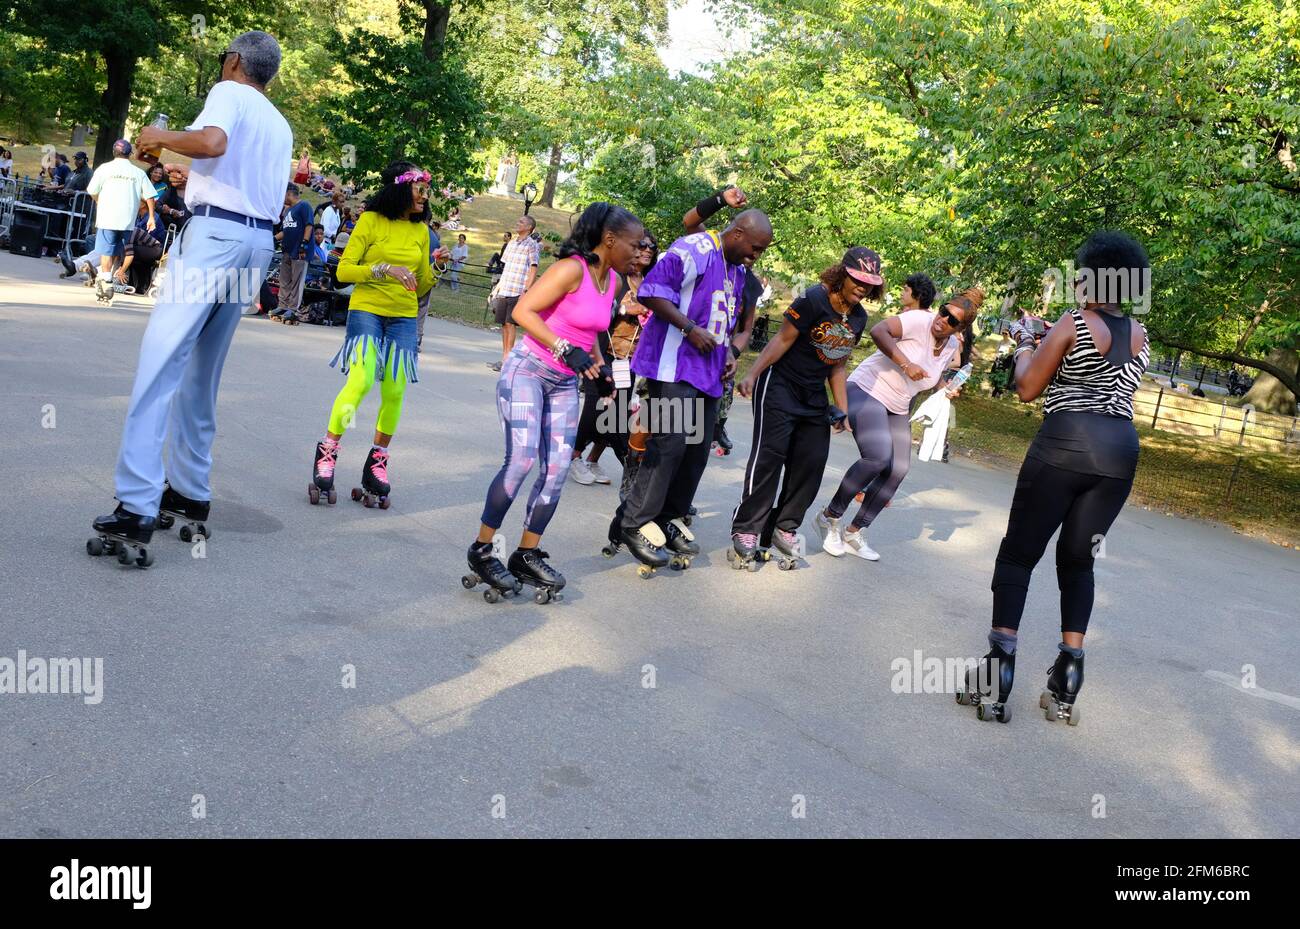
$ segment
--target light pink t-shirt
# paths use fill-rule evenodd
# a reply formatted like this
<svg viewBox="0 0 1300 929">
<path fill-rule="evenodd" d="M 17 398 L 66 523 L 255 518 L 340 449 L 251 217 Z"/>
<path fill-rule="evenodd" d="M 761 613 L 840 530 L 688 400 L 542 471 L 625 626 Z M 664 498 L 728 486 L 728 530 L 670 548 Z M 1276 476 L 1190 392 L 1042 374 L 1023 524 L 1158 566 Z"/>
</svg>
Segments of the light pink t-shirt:
<svg viewBox="0 0 1300 929">
<path fill-rule="evenodd" d="M 611 324 L 615 274 L 610 270 L 604 294 L 597 290 L 591 275 L 591 269 L 583 258 L 575 255 L 569 257 L 581 263 L 583 270 L 582 282 L 573 293 L 568 293 L 550 309 L 541 311 L 538 315 L 557 336 L 591 353 L 599 332 L 607 330 Z M 525 342 L 528 349 L 547 365 L 558 371 L 573 373 L 567 365 L 554 359 L 548 347 L 530 335 L 525 335 Z"/>
<path fill-rule="evenodd" d="M 862 362 L 848 378 L 848 383 L 854 384 L 879 401 L 891 413 L 907 415 L 913 396 L 936 385 L 959 348 L 958 340 L 951 335 L 937 358 L 933 352 L 934 338 L 929 330 L 937 313 L 919 309 L 905 311 L 898 316 L 902 329 L 902 336 L 897 340 L 900 350 L 908 360 L 922 368 L 927 376 L 918 382 L 909 379 L 898 365 L 881 351 L 877 351 Z"/>
</svg>

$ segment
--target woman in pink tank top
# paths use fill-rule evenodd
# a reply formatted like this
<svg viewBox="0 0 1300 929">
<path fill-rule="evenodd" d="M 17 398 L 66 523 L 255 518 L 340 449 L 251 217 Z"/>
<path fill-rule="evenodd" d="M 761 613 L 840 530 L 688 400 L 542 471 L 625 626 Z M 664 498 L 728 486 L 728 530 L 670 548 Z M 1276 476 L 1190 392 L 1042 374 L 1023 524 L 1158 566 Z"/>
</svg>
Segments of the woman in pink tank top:
<svg viewBox="0 0 1300 929">
<path fill-rule="evenodd" d="M 557 506 L 568 473 L 579 416 L 578 378 L 608 378 L 596 336 L 610 325 L 616 273 L 627 274 L 638 256 L 643 224 L 624 208 L 600 202 L 587 206 L 558 252 L 558 259 L 519 300 L 513 311 L 513 321 L 527 333 L 503 364 L 497 387 L 497 402 L 506 444 L 504 462 L 488 489 L 479 532 L 467 555 L 471 573 L 461 581 L 467 589 L 486 582 L 485 599 L 492 603 L 503 593 L 519 592 L 523 583 L 535 587 L 537 603 L 552 599 L 565 583 L 565 578 L 545 561 L 547 554 L 539 549 L 540 539 Z M 522 538 L 505 566 L 494 552 L 494 538 L 534 464 L 539 471 L 529 495 Z"/>
</svg>

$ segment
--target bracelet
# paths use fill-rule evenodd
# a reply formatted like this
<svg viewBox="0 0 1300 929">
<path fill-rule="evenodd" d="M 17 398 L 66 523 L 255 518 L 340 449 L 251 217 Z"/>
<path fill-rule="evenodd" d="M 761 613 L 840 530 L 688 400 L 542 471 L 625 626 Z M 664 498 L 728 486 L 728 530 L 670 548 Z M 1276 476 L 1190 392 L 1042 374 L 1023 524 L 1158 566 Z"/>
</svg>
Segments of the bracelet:
<svg viewBox="0 0 1300 929">
<path fill-rule="evenodd" d="M 558 361 L 562 361 L 565 354 L 571 350 L 572 344 L 565 339 L 559 338 L 551 348 L 551 353 L 554 359 Z"/>
<path fill-rule="evenodd" d="M 387 263 L 379 263 L 371 266 L 371 275 L 373 280 L 379 280 L 386 275 L 391 266 Z"/>
<path fill-rule="evenodd" d="M 1031 345 L 1024 345 L 1017 348 L 1013 354 L 1013 360 L 1017 359 L 1022 353 L 1027 352 L 1032 353 L 1035 349 L 1035 347 Z"/>
<path fill-rule="evenodd" d="M 738 359 L 742 353 L 741 349 L 734 344 L 733 343 L 730 347 L 732 355 L 734 359 Z"/>
<path fill-rule="evenodd" d="M 688 336 L 696 327 L 694 321 L 688 318 L 687 322 L 680 330 L 683 336 Z"/>
</svg>

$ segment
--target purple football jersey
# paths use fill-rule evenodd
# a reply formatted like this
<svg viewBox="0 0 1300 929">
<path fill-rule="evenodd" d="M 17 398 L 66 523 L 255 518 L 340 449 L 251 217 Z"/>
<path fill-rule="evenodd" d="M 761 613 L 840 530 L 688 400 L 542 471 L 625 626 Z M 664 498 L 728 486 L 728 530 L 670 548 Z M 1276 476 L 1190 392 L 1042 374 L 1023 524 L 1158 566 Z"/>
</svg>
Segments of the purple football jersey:
<svg viewBox="0 0 1300 929">
<path fill-rule="evenodd" d="M 722 396 L 722 373 L 730 353 L 730 337 L 738 319 L 741 293 L 745 278 L 745 266 L 727 264 L 716 234 L 701 232 L 677 239 L 645 278 L 638 291 L 638 299 L 661 298 L 667 300 L 718 341 L 717 349 L 705 355 L 692 346 L 679 330 L 653 314 L 647 319 L 632 361 L 631 370 L 638 375 L 666 382 L 687 382 L 711 397 Z"/>
</svg>

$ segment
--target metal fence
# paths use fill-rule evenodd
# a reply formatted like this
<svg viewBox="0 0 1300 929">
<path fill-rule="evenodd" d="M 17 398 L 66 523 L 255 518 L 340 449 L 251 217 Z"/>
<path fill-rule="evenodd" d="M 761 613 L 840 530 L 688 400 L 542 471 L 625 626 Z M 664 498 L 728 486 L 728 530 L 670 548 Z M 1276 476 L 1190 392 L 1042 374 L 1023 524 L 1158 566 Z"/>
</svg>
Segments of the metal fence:
<svg viewBox="0 0 1300 929">
<path fill-rule="evenodd" d="M 61 249 L 70 246 L 72 242 L 86 239 L 93 227 L 95 203 L 88 193 L 80 191 L 69 194 L 46 188 L 37 178 L 19 177 L 0 178 L 0 236 L 8 238 L 15 220 L 27 217 L 42 229 L 43 242 Z"/>
<path fill-rule="evenodd" d="M 1295 416 L 1285 416 L 1258 412 L 1247 406 L 1235 406 L 1224 400 L 1214 401 L 1192 397 L 1185 393 L 1162 387 L 1155 389 L 1144 386 L 1134 396 L 1134 420 L 1153 429 L 1193 437 L 1207 438 L 1239 448 L 1250 448 L 1281 453 L 1300 453 L 1300 420 Z"/>
</svg>

